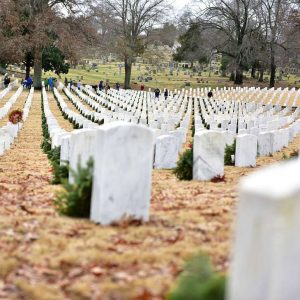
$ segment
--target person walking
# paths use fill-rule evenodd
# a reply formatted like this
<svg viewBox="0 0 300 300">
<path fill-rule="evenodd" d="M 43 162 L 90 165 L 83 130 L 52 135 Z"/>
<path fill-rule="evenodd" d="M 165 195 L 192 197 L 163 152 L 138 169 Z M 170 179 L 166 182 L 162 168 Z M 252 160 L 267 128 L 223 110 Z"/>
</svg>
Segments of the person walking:
<svg viewBox="0 0 300 300">
<path fill-rule="evenodd" d="M 49 77 L 48 82 L 50 92 L 51 91 L 53 90 L 54 82 L 52 77 Z"/>
<path fill-rule="evenodd" d="M 81 90 L 81 86 L 82 86 L 80 79 L 77 84 L 77 88 L 80 90 Z"/>
<path fill-rule="evenodd" d="M 120 83 L 118 81 L 116 84 L 116 90 L 119 91 L 120 89 Z"/>
<path fill-rule="evenodd" d="M 6 89 L 9 85 L 10 83 L 10 81 L 11 81 L 9 76 L 7 75 L 9 74 L 5 74 L 4 81 L 4 85 Z"/>
<path fill-rule="evenodd" d="M 50 90 L 49 89 L 49 82 L 47 77 L 44 81 L 44 83 L 46 91 Z"/>
<path fill-rule="evenodd" d="M 209 97 L 207 98 L 212 98 L 213 96 L 213 94 L 211 90 L 209 91 L 207 96 Z"/>
<path fill-rule="evenodd" d="M 109 89 L 110 91 L 110 86 L 108 81 L 105 86 L 105 91 L 106 95 Z"/>
<path fill-rule="evenodd" d="M 101 80 L 99 83 L 98 87 L 100 91 L 102 91 L 104 87 L 103 85 L 103 81 Z"/>
<path fill-rule="evenodd" d="M 165 89 L 164 95 L 166 101 L 168 98 L 169 94 L 167 89 Z"/>
<path fill-rule="evenodd" d="M 66 76 L 64 81 L 65 87 L 68 87 L 68 80 Z"/>
<path fill-rule="evenodd" d="M 154 91 L 155 97 L 156 98 L 158 99 L 160 95 L 160 91 L 157 87 Z"/>
<path fill-rule="evenodd" d="M 32 76 L 28 76 L 26 80 L 26 87 L 27 89 L 31 89 L 32 83 L 33 85 L 33 81 L 31 77 Z"/>
<path fill-rule="evenodd" d="M 145 87 L 143 83 L 141 86 L 141 91 L 144 91 Z"/>
</svg>

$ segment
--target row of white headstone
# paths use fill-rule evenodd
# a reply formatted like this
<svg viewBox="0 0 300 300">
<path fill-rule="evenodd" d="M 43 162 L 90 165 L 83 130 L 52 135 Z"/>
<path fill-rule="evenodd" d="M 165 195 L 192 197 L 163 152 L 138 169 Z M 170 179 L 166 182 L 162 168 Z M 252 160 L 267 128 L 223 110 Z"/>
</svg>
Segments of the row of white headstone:
<svg viewBox="0 0 300 300">
<path fill-rule="evenodd" d="M 181 151 L 182 147 L 186 140 L 192 108 L 191 106 L 191 102 L 187 102 L 187 109 L 186 113 L 183 113 L 183 119 L 180 120 L 180 126 L 174 130 L 170 131 L 164 131 L 156 129 L 154 130 L 156 139 L 155 156 L 155 162 L 154 164 L 155 168 L 162 168 L 167 169 L 174 168 L 178 159 L 179 152 Z M 68 98 L 83 116 L 89 117 L 99 121 L 104 117 L 103 112 L 99 113 L 92 111 L 82 104 L 76 96 L 68 89 L 64 88 L 63 90 Z M 83 100 L 88 103 L 96 110 L 101 105 L 83 94 L 76 89 L 72 89 L 81 97 L 79 98 Z M 57 95 L 58 91 L 54 88 L 54 92 L 59 100 L 60 105 L 66 113 L 67 113 L 68 117 L 72 119 L 71 113 L 65 109 L 67 105 L 60 95 Z M 120 118 L 120 112 L 118 115 L 116 112 L 117 117 L 107 120 L 109 119 L 104 120 L 107 122 L 114 122 L 119 120 L 123 120 L 123 118 Z M 86 126 L 86 124 L 82 126 L 85 128 L 97 128 L 98 124 L 93 124 L 93 126 Z M 132 121 L 128 117 L 127 122 Z M 85 122 L 91 123 L 89 120 Z M 66 153 L 63 149 L 63 153 Z"/>
<path fill-rule="evenodd" d="M 13 143 L 23 125 L 23 123 L 27 120 L 30 110 L 32 102 L 34 90 L 33 87 L 30 91 L 25 103 L 23 110 L 23 121 L 17 124 L 14 124 L 10 122 L 7 122 L 7 124 L 0 128 L 0 155 L 3 155 L 6 150 L 10 149 L 10 147 Z M 17 95 L 16 94 L 11 97 L 15 97 L 15 100 L 19 97 L 22 92 L 22 88 L 21 86 L 18 90 Z M 14 101 L 13 101 L 14 104 L 16 102 Z"/>
<path fill-rule="evenodd" d="M 81 99 L 89 104 L 89 105 L 103 116 L 104 123 L 118 120 L 129 121 L 136 124 L 139 123 L 154 129 L 159 129 L 162 131 L 170 131 L 174 130 L 184 117 L 185 108 L 188 106 L 189 100 L 187 97 L 183 98 L 178 96 L 176 97 L 170 97 L 167 102 L 161 99 L 155 99 L 153 95 L 145 92 L 130 91 L 131 98 L 128 94 L 128 91 L 121 90 L 119 91 L 111 90 L 106 94 L 99 90 L 97 95 L 88 87 L 83 87 L 81 92 L 76 87 L 72 87 L 72 91 Z"/>
<path fill-rule="evenodd" d="M 238 111 L 245 111 L 245 115 L 248 113 L 252 115 L 251 120 L 248 115 L 247 124 L 247 128 L 252 125 L 249 131 L 256 134 L 248 134 L 246 129 L 241 129 L 247 133 L 236 136 L 231 130 L 224 131 L 221 125 L 222 134 L 225 138 L 225 143 L 230 145 L 236 137 L 237 142 L 235 160 L 236 166 L 244 167 L 255 166 L 257 154 L 261 155 L 269 155 L 286 147 L 299 131 L 299 122 L 295 122 L 290 124 L 289 128 L 285 128 L 266 132 L 264 127 L 256 127 L 256 118 L 260 122 L 258 126 L 261 124 L 265 125 L 264 118 L 268 118 L 270 124 L 273 122 L 272 116 L 276 113 L 276 121 L 284 121 L 282 122 L 277 122 L 276 129 L 279 125 L 285 125 L 289 122 L 295 120 L 299 113 L 299 109 L 295 111 L 292 116 L 286 117 L 283 116 L 291 111 L 287 109 L 282 110 L 269 107 L 266 109 L 250 103 L 235 103 L 231 112 L 234 114 L 234 107 L 238 107 Z M 180 136 L 176 135 L 177 132 L 170 132 L 166 135 L 156 134 L 155 160 L 154 165 L 155 168 L 174 168 L 176 164 L 181 147 L 185 140 L 183 137 L 179 143 Z M 200 180 L 209 180 L 217 176 L 223 176 L 224 164 L 223 156 L 224 152 L 224 143 L 221 142 L 223 138 L 219 138 L 220 144 L 220 149 L 215 150 L 219 155 L 219 165 L 223 167 L 218 168 L 209 175 L 198 174 L 198 169 L 205 170 L 204 166 L 200 162 L 200 169 L 198 166 L 199 158 L 208 154 L 199 153 L 205 151 L 205 147 L 201 145 L 201 151 L 194 151 L 195 158 L 194 169 L 194 178 Z M 234 118 L 241 128 L 245 122 L 244 117 L 239 117 Z M 205 139 L 205 143 L 210 143 L 211 138 L 201 137 Z M 199 129 L 199 124 L 196 118 L 196 130 Z M 197 149 L 196 144 L 195 142 L 193 147 Z M 206 159 L 204 165 L 209 163 Z M 74 97 L 74 102 L 79 100 Z M 213 136 L 218 136 L 214 131 Z M 80 97 L 88 99 L 87 95 L 84 97 Z M 186 130 L 189 128 L 186 125 Z M 215 154 L 214 158 L 211 160 L 215 160 Z M 207 148 L 212 149 L 212 147 Z M 67 153 L 67 151 L 62 152 Z"/>
<path fill-rule="evenodd" d="M 0 92 L 0 100 L 4 98 L 16 85 L 17 87 L 18 81 L 19 80 L 16 80 L 12 82 L 8 85 L 8 87 L 4 89 L 4 90 Z M 4 88 L 4 85 L 3 86 Z"/>
<path fill-rule="evenodd" d="M 294 107 L 300 107 L 300 89 L 292 88 L 291 89 L 287 88 L 282 89 L 281 87 L 276 89 L 272 88 L 248 87 L 227 87 L 221 88 L 217 87 L 213 89 L 209 87 L 203 88 L 192 88 L 188 89 L 176 90 L 172 93 L 179 94 L 197 99 L 201 99 L 207 97 L 208 92 L 212 90 L 214 99 L 220 99 L 237 101 L 252 102 L 257 103 L 261 105 L 268 105 L 268 104 L 285 106 Z"/>
<path fill-rule="evenodd" d="M 261 133 L 257 136 L 249 134 L 241 134 L 236 136 L 235 162 L 235 166 L 240 167 L 255 167 L 256 165 L 257 153 L 262 156 L 271 154 L 282 149 L 283 147 L 287 147 L 289 143 L 296 135 L 300 133 L 300 120 L 296 120 L 290 127 L 276 131 Z M 217 177 L 222 177 L 224 174 L 224 159 L 226 140 L 226 132 L 210 130 L 202 130 L 195 133 L 193 148 L 193 179 L 198 180 L 210 180 Z"/>
<path fill-rule="evenodd" d="M 5 105 L 0 108 L 0 120 L 7 116 L 8 113 L 12 107 L 16 102 L 21 94 L 23 90 L 23 88 L 24 87 L 20 86 L 17 91 L 13 94 L 5 104 Z"/>
</svg>

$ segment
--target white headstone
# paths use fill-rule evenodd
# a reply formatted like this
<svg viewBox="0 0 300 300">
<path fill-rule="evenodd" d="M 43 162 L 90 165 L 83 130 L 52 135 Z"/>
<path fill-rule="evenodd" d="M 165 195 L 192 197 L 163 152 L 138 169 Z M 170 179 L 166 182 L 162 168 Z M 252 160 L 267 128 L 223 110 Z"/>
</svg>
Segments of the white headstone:
<svg viewBox="0 0 300 300">
<path fill-rule="evenodd" d="M 176 163 L 178 158 L 179 147 L 179 143 L 177 137 L 172 135 L 162 135 L 157 138 L 155 145 L 155 152 L 154 167 L 157 169 L 171 169 L 176 167 Z"/>
<path fill-rule="evenodd" d="M 70 140 L 70 144 L 69 161 L 70 169 L 76 171 L 79 163 L 84 167 L 87 163 L 89 159 L 94 157 L 94 153 L 96 149 L 95 144 L 96 130 L 88 129 L 80 129 L 72 132 Z M 72 172 L 69 172 L 69 182 L 71 183 L 75 182 L 73 177 Z"/>
<path fill-rule="evenodd" d="M 97 150 L 94 157 L 94 171 L 91 210 L 90 218 L 94 221 L 106 225 L 119 220 L 123 217 L 128 216 L 140 219 L 147 221 L 149 217 L 149 212 L 151 188 L 151 181 L 154 146 L 154 136 L 152 130 L 142 126 L 121 122 L 117 122 L 101 126 L 97 132 L 96 143 L 95 147 Z"/>
<path fill-rule="evenodd" d="M 238 135 L 236 139 L 236 145 L 235 162 L 235 166 L 240 167 L 252 167 L 256 166 L 257 148 L 257 137 L 253 135 L 248 134 L 244 134 L 242 135 Z"/>
<path fill-rule="evenodd" d="M 224 176 L 224 160 L 225 142 L 225 138 L 222 132 L 210 131 L 202 131 L 196 133 L 194 137 L 193 152 L 193 179 L 198 180 L 210 180 L 218 176 Z"/>
<path fill-rule="evenodd" d="M 273 150 L 272 143 L 272 133 L 270 132 L 263 132 L 258 135 L 258 155 L 261 156 L 267 156 L 271 154 L 272 154 L 272 148 Z"/>
<path fill-rule="evenodd" d="M 228 295 L 228 300 L 281 300 L 298 299 L 300 294 L 299 280 L 300 276 L 300 242 L 299 238 L 300 226 L 300 160 L 280 164 L 258 171 L 243 180 L 240 190 L 240 195 L 235 242 L 233 250 L 233 261 L 231 267 Z"/>
</svg>

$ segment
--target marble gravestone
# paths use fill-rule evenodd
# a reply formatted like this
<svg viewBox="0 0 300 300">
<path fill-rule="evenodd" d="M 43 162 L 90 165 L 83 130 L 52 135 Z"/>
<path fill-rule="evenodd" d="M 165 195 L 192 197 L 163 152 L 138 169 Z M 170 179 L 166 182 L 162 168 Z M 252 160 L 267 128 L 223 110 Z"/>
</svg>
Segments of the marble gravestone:
<svg viewBox="0 0 300 300">
<path fill-rule="evenodd" d="M 77 170 L 79 164 L 85 167 L 89 159 L 94 157 L 94 153 L 96 148 L 95 146 L 96 130 L 88 129 L 81 129 L 72 132 L 70 139 L 69 154 L 69 160 L 70 170 Z M 72 172 L 69 172 L 69 182 L 71 183 L 75 182 L 73 177 Z"/>
<path fill-rule="evenodd" d="M 263 132 L 258 134 L 258 155 L 261 156 L 267 156 L 272 154 L 272 133 L 270 132 Z"/>
<path fill-rule="evenodd" d="M 155 148 L 154 169 L 171 169 L 176 167 L 176 163 L 178 158 L 179 146 L 179 142 L 177 137 L 173 135 L 164 135 L 160 136 L 156 139 Z"/>
<path fill-rule="evenodd" d="M 210 180 L 218 176 L 224 176 L 224 160 L 225 142 L 225 138 L 222 132 L 215 131 L 209 130 L 211 131 L 205 131 L 197 132 L 194 137 L 193 152 L 193 180 Z"/>
<path fill-rule="evenodd" d="M 149 211 L 151 192 L 152 171 L 154 148 L 154 135 L 152 130 L 144 126 L 121 122 L 117 122 L 104 125 L 96 132 L 96 143 L 95 147 L 97 150 L 94 157 L 94 167 L 93 186 L 90 219 L 103 225 L 107 225 L 119 220 L 124 217 L 130 217 L 147 221 L 149 217 Z"/>
<path fill-rule="evenodd" d="M 253 135 L 247 134 L 243 134 L 241 135 L 237 135 L 236 142 L 235 164 L 235 166 L 240 167 L 255 167 L 256 165 L 257 149 L 257 137 Z"/>
<path fill-rule="evenodd" d="M 240 189 L 235 239 L 233 250 L 233 259 L 230 270 L 227 300 L 280 300 L 299 299 L 300 291 L 299 279 L 300 275 L 300 242 L 299 238 L 300 226 L 300 159 L 285 163 L 277 164 L 260 170 L 243 179 Z"/>
<path fill-rule="evenodd" d="M 68 163 L 70 159 L 70 146 L 71 134 L 66 134 L 68 135 L 63 136 L 61 140 L 61 144 L 60 161 L 60 165 L 66 165 L 67 161 Z"/>
</svg>

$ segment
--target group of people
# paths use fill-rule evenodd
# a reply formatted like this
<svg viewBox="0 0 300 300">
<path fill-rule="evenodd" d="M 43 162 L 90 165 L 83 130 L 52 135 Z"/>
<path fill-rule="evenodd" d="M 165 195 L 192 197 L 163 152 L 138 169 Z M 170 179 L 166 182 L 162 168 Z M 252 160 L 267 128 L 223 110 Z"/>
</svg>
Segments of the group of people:
<svg viewBox="0 0 300 300">
<path fill-rule="evenodd" d="M 52 91 L 55 85 L 56 79 L 52 77 L 48 77 L 50 78 L 46 78 L 44 82 L 45 88 L 48 91 Z"/>
<path fill-rule="evenodd" d="M 23 80 L 21 81 L 21 85 L 22 84 L 24 88 L 28 89 L 32 89 L 31 88 L 33 84 L 33 80 L 31 76 L 30 75 L 28 76 Z"/>
<path fill-rule="evenodd" d="M 107 80 L 105 84 L 104 84 L 103 80 L 101 80 L 98 85 L 98 88 L 100 91 L 104 90 L 106 94 L 108 90 L 110 90 L 111 87 L 110 86 L 109 80 Z M 120 90 L 121 86 L 119 82 L 117 82 L 115 86 L 115 88 L 118 92 Z"/>
<path fill-rule="evenodd" d="M 161 92 L 159 88 L 156 88 L 154 91 L 155 98 L 157 98 L 157 100 L 160 96 Z M 168 89 L 166 89 L 164 91 L 164 95 L 166 101 L 168 99 L 169 93 Z"/>
<path fill-rule="evenodd" d="M 155 98 L 157 98 L 157 100 L 160 96 L 161 92 L 159 88 L 156 88 L 154 91 Z M 164 95 L 166 101 L 168 99 L 169 93 L 168 89 L 166 89 L 164 91 Z M 208 98 L 212 98 L 213 96 L 213 92 L 210 90 L 208 93 Z M 142 92 L 144 90 L 144 86 L 142 84 L 141 88 Z"/>
</svg>

